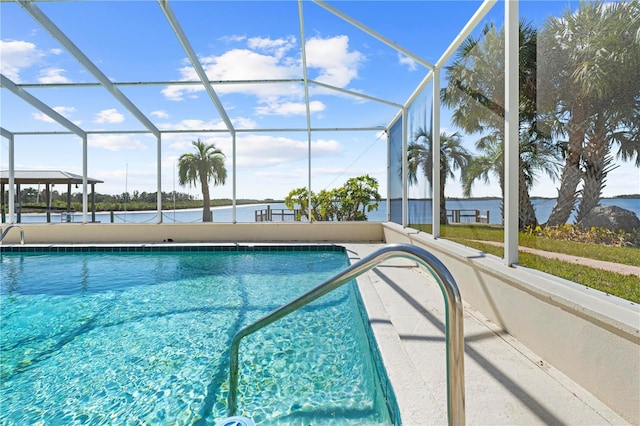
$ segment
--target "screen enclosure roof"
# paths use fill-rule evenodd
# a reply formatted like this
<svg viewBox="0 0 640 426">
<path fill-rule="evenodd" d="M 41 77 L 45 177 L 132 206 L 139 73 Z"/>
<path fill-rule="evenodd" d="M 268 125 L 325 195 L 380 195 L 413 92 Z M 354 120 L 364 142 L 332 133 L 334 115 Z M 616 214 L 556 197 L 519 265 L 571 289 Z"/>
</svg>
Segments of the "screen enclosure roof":
<svg viewBox="0 0 640 426">
<path fill-rule="evenodd" d="M 427 2 L 371 2 L 275 1 L 248 2 L 158 0 L 154 1 L 84 1 L 72 2 L 2 1 L 2 20 L 19 18 L 15 25 L 50 34 L 50 44 L 37 47 L 40 56 L 52 57 L 38 69 L 3 67 L 1 82 L 3 100 L 2 135 L 36 135 L 75 134 L 82 137 L 92 134 L 147 133 L 157 136 L 175 133 L 309 132 L 318 131 L 384 130 L 420 86 L 428 80 L 434 66 L 443 60 L 449 44 L 459 38 L 469 19 L 487 12 L 494 2 L 465 2 L 445 8 L 434 8 L 432 15 L 415 17 L 411 12 L 420 4 L 420 14 L 430 10 Z M 440 34 L 438 44 L 420 28 L 408 29 L 405 25 L 447 18 L 452 22 L 447 33 Z M 2 54 L 5 63 L 12 53 L 6 29 Z"/>
</svg>

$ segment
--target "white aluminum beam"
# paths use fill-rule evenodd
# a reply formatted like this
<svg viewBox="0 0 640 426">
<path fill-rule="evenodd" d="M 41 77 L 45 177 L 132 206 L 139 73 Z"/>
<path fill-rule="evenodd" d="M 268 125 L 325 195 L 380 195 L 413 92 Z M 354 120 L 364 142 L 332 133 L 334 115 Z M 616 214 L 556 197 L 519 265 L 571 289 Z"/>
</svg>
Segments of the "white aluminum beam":
<svg viewBox="0 0 640 426">
<path fill-rule="evenodd" d="M 321 0 L 313 0 L 314 3 L 342 19 L 380 41 L 397 51 L 405 55 L 424 66 L 430 69 L 434 69 L 434 65 L 405 48 L 404 48 L 391 40 L 378 33 L 374 30 L 355 20 Z"/>
<path fill-rule="evenodd" d="M 23 89 L 18 87 L 8 78 L 4 74 L 0 74 L 0 85 L 4 87 L 52 119 L 68 129 L 73 133 L 81 137 L 86 137 L 86 132 L 40 100 Z"/>
<path fill-rule="evenodd" d="M 331 132 L 354 131 L 383 131 L 387 129 L 383 126 L 371 126 L 369 127 L 337 128 L 311 128 L 311 132 Z M 235 129 L 235 133 L 262 133 L 285 132 L 306 132 L 307 128 L 262 128 L 260 129 Z M 160 130 L 164 134 L 186 134 L 209 133 L 230 133 L 225 129 L 192 129 L 174 130 Z M 12 133 L 17 136 L 34 135 L 64 135 L 75 134 L 74 132 L 66 131 L 21 131 Z M 94 131 L 86 131 L 86 135 L 97 134 L 148 134 L 148 131 L 140 130 L 126 130 L 110 131 L 96 130 Z"/>
<path fill-rule="evenodd" d="M 518 262 L 519 194 L 519 52 L 519 0 L 506 0 L 505 5 L 505 141 L 504 163 L 505 185 L 504 204 L 505 208 L 504 251 L 504 263 L 509 266 Z"/>
<path fill-rule="evenodd" d="M 157 201 L 157 223 L 162 223 L 163 219 L 162 214 L 162 159 L 161 155 L 162 149 L 162 143 L 161 134 L 157 138 L 157 159 L 156 157 L 157 165 Z"/>
<path fill-rule="evenodd" d="M 5 129 L 0 126 L 0 135 L 8 139 L 9 143 L 8 151 L 9 159 L 9 178 L 8 182 L 9 186 L 9 213 L 8 224 L 12 224 L 14 219 L 15 211 L 15 165 L 14 134 Z M 0 194 L 0 196 L 4 197 L 4 194 Z"/>
<path fill-rule="evenodd" d="M 408 109 L 411 104 L 418 96 L 423 89 L 430 81 L 433 77 L 433 72 L 434 71 L 430 70 L 410 96 L 407 100 L 402 108 Z M 387 128 L 391 128 L 396 121 L 402 116 L 403 112 L 401 109 L 391 121 Z"/>
<path fill-rule="evenodd" d="M 312 204 L 312 198 L 311 194 L 312 190 L 312 182 L 311 178 L 312 174 L 311 151 L 311 124 L 309 98 L 308 73 L 306 59 L 306 43 L 304 33 L 304 20 L 302 0 L 298 0 L 298 10 L 300 33 L 301 53 L 303 74 L 305 101 L 307 132 L 308 156 L 308 217 L 307 217 L 309 224 L 312 220 L 312 216 L 311 212 Z"/>
<path fill-rule="evenodd" d="M 82 203 L 82 222 L 87 224 L 88 220 L 88 161 L 88 145 L 87 134 L 82 139 L 82 161 L 83 173 L 82 182 L 83 186 Z"/>
<path fill-rule="evenodd" d="M 335 91 L 399 108 L 403 105 L 361 93 L 338 87 L 312 79 L 307 79 L 309 84 L 320 86 Z M 275 84 L 304 83 L 305 79 L 275 79 L 273 80 L 209 80 L 210 85 L 220 85 Z M 17 83 L 16 87 L 28 89 L 37 88 L 76 88 L 101 87 L 101 83 Z M 202 85 L 202 81 L 150 81 L 142 82 L 138 81 L 126 82 L 114 82 L 113 85 L 117 87 L 124 86 L 163 86 L 180 85 L 189 86 Z"/>
<path fill-rule="evenodd" d="M 436 68 L 433 72 L 433 85 L 432 114 L 432 124 L 431 128 L 432 136 L 432 153 L 433 157 L 432 177 L 432 235 L 435 239 L 440 237 L 440 211 L 441 187 L 440 158 L 441 154 L 440 127 L 440 99 L 439 95 L 440 89 L 440 69 Z"/>
<path fill-rule="evenodd" d="M 408 116 L 407 109 L 403 107 L 402 112 L 402 157 L 401 161 L 402 179 L 402 226 L 405 227 L 409 226 L 408 219 L 408 158 L 407 154 L 408 150 Z"/>
<path fill-rule="evenodd" d="M 160 133 L 156 127 L 106 76 L 69 38 L 31 1 L 17 0 L 20 6 L 34 19 L 44 28 L 70 53 L 100 82 L 105 89 L 109 92 L 134 116 L 152 133 L 158 138 Z"/>
<path fill-rule="evenodd" d="M 491 9 L 498 0 L 485 0 L 463 28 L 450 45 L 445 51 L 441 58 L 437 61 L 435 66 L 439 68 L 443 67 L 450 57 L 462 43 L 471 33 Z"/>
<path fill-rule="evenodd" d="M 309 83 L 315 85 L 327 88 L 331 90 L 347 94 L 353 96 L 392 106 L 401 109 L 403 105 L 378 98 L 361 93 L 341 88 L 321 82 L 314 80 L 308 80 Z"/>
<path fill-rule="evenodd" d="M 430 82 L 433 77 L 433 70 L 432 70 L 427 73 L 427 74 L 423 79 L 421 82 L 407 100 L 404 105 L 405 108 L 409 108 L 410 104 L 417 98 L 426 85 Z"/>
<path fill-rule="evenodd" d="M 237 140 L 237 136 L 235 132 L 232 135 L 232 175 L 233 173 L 232 182 L 232 223 L 237 223 L 236 211 L 236 207 L 237 201 L 236 202 L 237 192 Z"/>
<path fill-rule="evenodd" d="M 303 79 L 274 79 L 272 80 L 208 80 L 209 83 L 213 85 L 269 84 L 303 83 Z M 198 80 L 191 80 L 189 81 L 128 81 L 112 82 L 115 87 L 123 86 L 157 86 L 180 85 L 202 85 L 202 81 Z M 101 83 L 95 82 L 85 82 L 83 83 L 26 83 L 16 84 L 16 86 L 26 88 L 46 88 L 101 87 Z"/>
<path fill-rule="evenodd" d="M 210 83 L 207 75 L 180 24 L 177 18 L 169 5 L 167 0 L 157 0 L 164 14 L 188 57 L 209 96 L 216 107 L 229 132 L 233 133 L 235 129 L 218 96 Z"/>
</svg>

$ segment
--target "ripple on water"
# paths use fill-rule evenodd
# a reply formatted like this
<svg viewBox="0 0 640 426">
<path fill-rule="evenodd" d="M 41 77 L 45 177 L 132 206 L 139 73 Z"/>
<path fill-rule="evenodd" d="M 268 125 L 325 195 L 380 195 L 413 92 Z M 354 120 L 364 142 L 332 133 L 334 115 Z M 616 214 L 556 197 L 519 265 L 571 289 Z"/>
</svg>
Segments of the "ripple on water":
<svg viewBox="0 0 640 426">
<path fill-rule="evenodd" d="M 223 277 L 200 275 L 113 290 L 103 290 L 78 294 L 21 294 L 3 295 L 0 378 L 2 382 L 0 423 L 10 425 L 33 424 L 192 424 L 203 416 L 208 425 L 227 415 L 228 375 L 228 348 L 232 334 L 240 327 L 247 324 L 327 278 L 328 272 L 308 271 L 303 279 L 280 273 L 274 276 L 257 269 L 241 277 L 227 270 Z M 241 349 L 238 404 L 244 415 L 251 417 L 259 424 L 348 424 L 389 424 L 377 399 L 371 364 L 357 348 L 364 344 L 354 332 L 352 290 L 344 287 L 244 340 Z M 294 260 L 288 260 L 293 266 L 301 266 Z M 182 261 L 181 268 L 193 267 Z"/>
</svg>

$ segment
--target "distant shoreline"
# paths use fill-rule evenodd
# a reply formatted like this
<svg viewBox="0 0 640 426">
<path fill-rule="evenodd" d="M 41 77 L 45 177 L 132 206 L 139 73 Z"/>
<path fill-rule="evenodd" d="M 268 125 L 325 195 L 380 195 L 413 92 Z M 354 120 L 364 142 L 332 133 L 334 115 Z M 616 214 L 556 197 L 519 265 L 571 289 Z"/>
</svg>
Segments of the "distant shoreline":
<svg viewBox="0 0 640 426">
<path fill-rule="evenodd" d="M 448 201 L 468 201 L 501 200 L 501 197 L 492 197 L 471 197 L 467 198 L 463 197 L 446 197 L 445 200 Z M 629 194 L 625 195 L 618 195 L 610 197 L 601 197 L 601 199 L 607 199 L 611 200 L 616 199 L 640 199 L 640 194 Z M 553 197 L 531 196 L 530 199 L 543 200 L 554 200 L 558 197 Z M 432 198 L 409 198 L 409 200 L 429 200 Z M 393 198 L 398 200 L 401 198 Z"/>
</svg>

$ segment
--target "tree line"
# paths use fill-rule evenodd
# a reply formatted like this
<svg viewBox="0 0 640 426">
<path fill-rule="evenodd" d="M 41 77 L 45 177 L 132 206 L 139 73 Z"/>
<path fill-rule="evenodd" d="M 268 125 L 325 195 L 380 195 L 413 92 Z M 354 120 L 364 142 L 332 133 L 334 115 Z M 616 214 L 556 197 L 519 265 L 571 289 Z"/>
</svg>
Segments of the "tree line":
<svg viewBox="0 0 640 426">
<path fill-rule="evenodd" d="M 113 195 L 109 194 L 104 194 L 96 192 L 95 197 L 96 203 L 126 203 L 130 202 L 143 203 L 157 203 L 157 192 L 146 192 L 134 191 L 132 192 L 125 192 Z M 36 188 L 29 187 L 20 189 L 19 198 L 23 204 L 36 205 L 40 205 L 44 206 L 46 195 L 45 190 L 37 190 Z M 175 201 L 178 202 L 191 201 L 196 200 L 194 196 L 186 193 L 174 192 L 161 192 L 162 202 L 167 203 Z M 54 190 L 50 191 L 51 204 L 67 203 L 68 193 Z M 71 202 L 75 202 L 82 203 L 82 192 L 72 192 L 70 198 Z"/>
<path fill-rule="evenodd" d="M 114 195 L 95 193 L 95 206 L 97 211 L 132 211 L 155 210 L 157 206 L 157 192 L 132 191 Z M 195 208 L 203 208 L 204 201 L 190 194 L 177 192 L 161 192 L 163 209 L 174 208 L 178 209 Z M 22 188 L 19 197 L 23 211 L 27 211 L 31 208 L 43 209 L 47 207 L 45 203 L 46 195 L 44 190 L 40 191 L 34 188 Z M 51 202 L 50 206 L 52 209 L 67 210 L 68 192 L 50 191 Z M 82 211 L 82 192 L 71 192 L 71 210 Z M 232 204 L 232 199 L 221 198 L 210 201 L 210 206 L 224 206 Z M 277 202 L 277 200 L 236 199 L 237 205 L 265 202 Z"/>
</svg>

